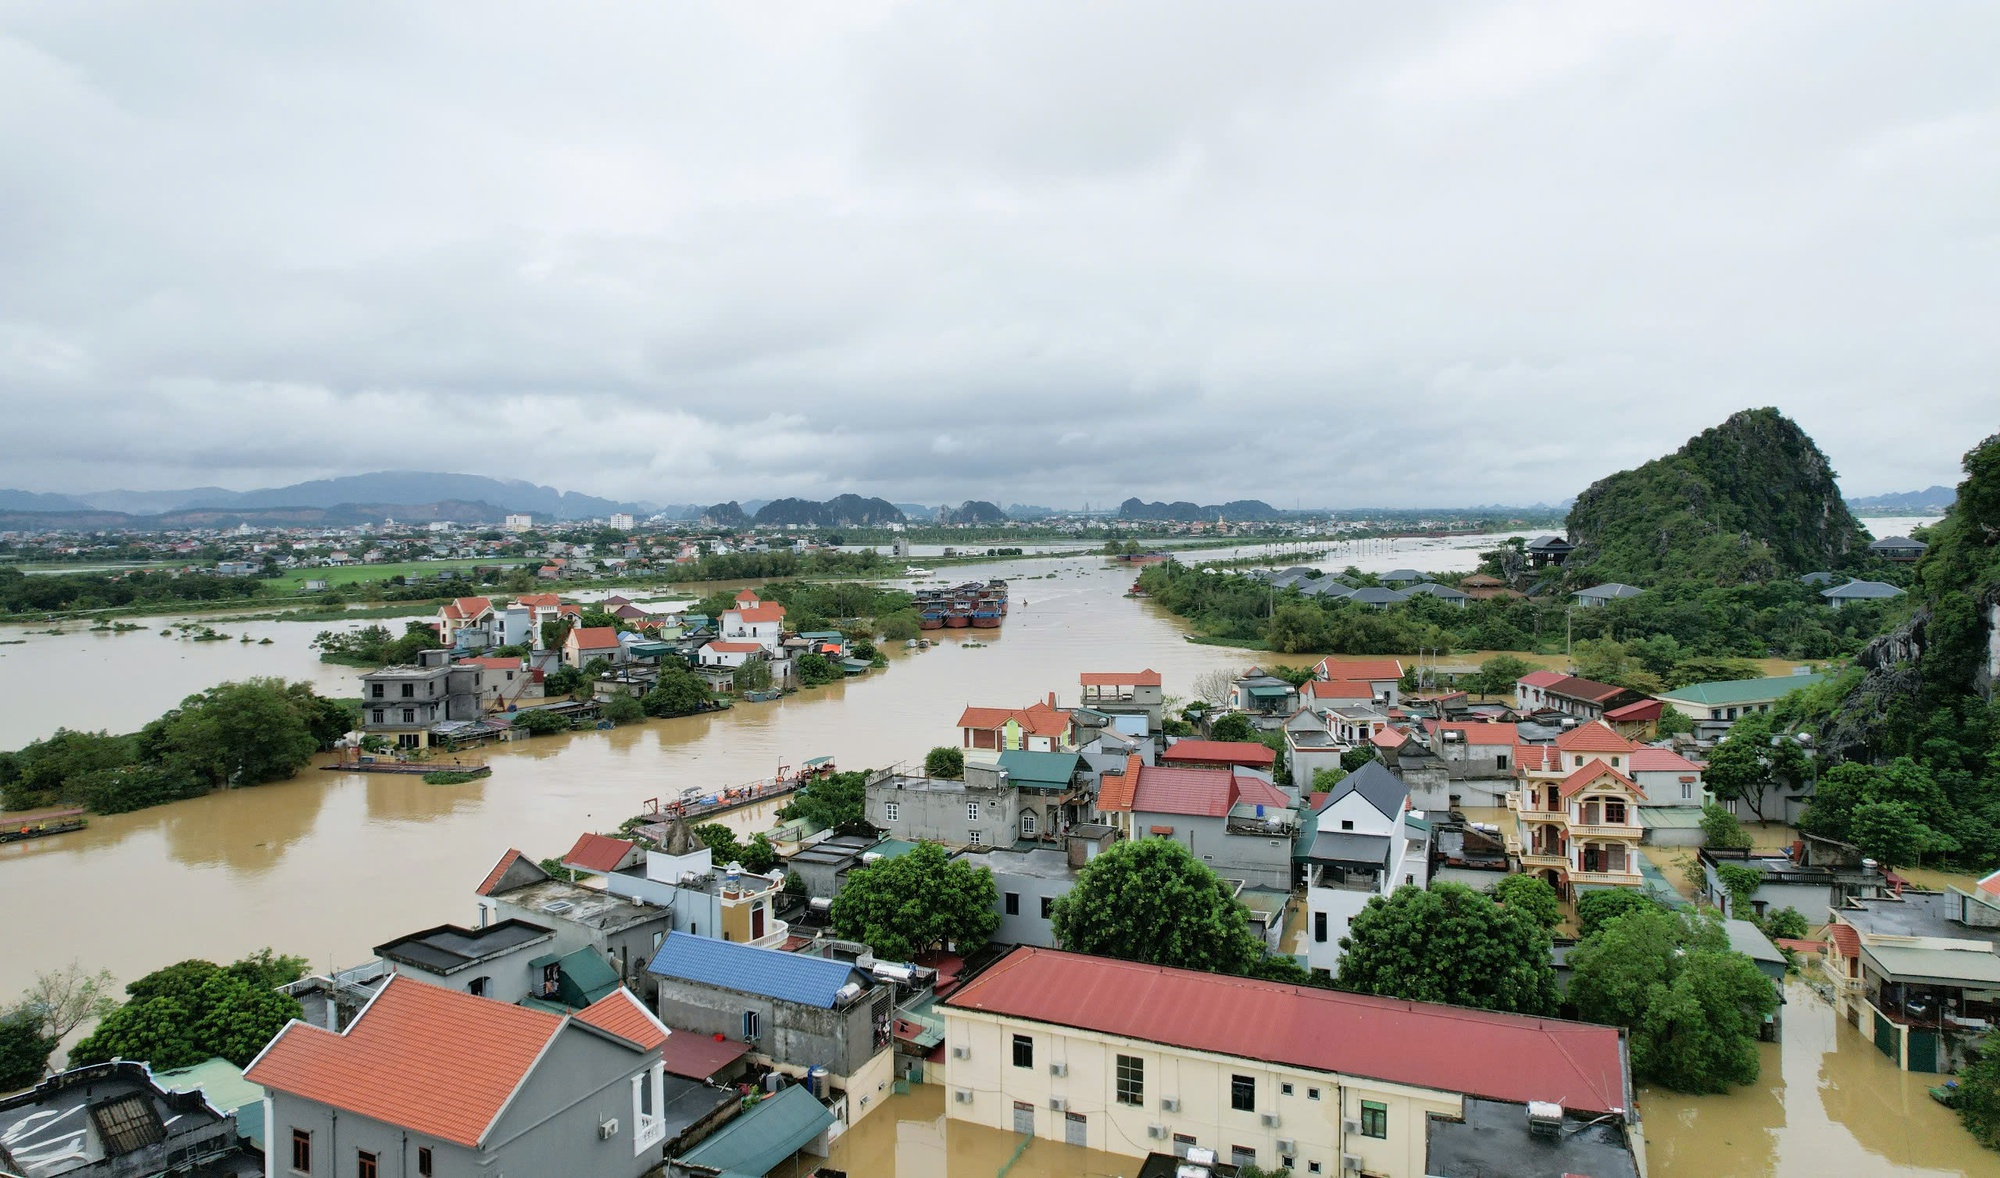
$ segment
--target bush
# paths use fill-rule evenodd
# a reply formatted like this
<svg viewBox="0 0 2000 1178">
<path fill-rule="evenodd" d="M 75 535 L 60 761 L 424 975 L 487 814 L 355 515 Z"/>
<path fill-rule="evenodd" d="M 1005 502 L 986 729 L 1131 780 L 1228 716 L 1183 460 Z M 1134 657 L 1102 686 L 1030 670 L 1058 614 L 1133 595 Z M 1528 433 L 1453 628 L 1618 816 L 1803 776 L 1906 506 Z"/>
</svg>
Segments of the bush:
<svg viewBox="0 0 2000 1178">
<path fill-rule="evenodd" d="M 1766 914 L 1763 926 L 1765 933 L 1772 938 L 1805 939 L 1810 935 L 1810 926 L 1806 917 L 1795 908 L 1787 907 Z"/>
<path fill-rule="evenodd" d="M 512 724 L 514 728 L 528 732 L 532 737 L 566 731 L 572 726 L 567 717 L 541 709 L 524 709 L 513 714 Z"/>
<path fill-rule="evenodd" d="M 920 620 L 916 613 L 905 610 L 890 614 L 880 620 L 880 632 L 885 639 L 896 641 L 905 641 L 918 637 L 921 631 Z"/>
<path fill-rule="evenodd" d="M 1211 736 L 1213 740 L 1231 742 L 1247 742 L 1256 740 L 1255 729 L 1248 717 L 1240 713 L 1231 712 L 1215 720 L 1211 727 Z"/>
<path fill-rule="evenodd" d="M 1736 816 L 1716 802 L 1704 803 L 1701 825 L 1706 846 L 1712 849 L 1749 849 L 1754 841 L 1742 828 Z"/>
<path fill-rule="evenodd" d="M 1990 1149 L 2000 1149 L 2000 1051 L 1987 1050 L 1980 1061 L 1964 1069 L 1959 1076 L 1958 1112 L 1965 1127 L 1981 1144 Z"/>
<path fill-rule="evenodd" d="M 620 691 L 603 702 L 600 706 L 600 717 L 614 725 L 624 725 L 643 721 L 646 717 L 646 712 L 639 699 Z"/>
<path fill-rule="evenodd" d="M 1661 912 L 1661 906 L 1640 888 L 1618 888 L 1610 890 L 1586 893 L 1576 900 L 1580 937 L 1588 938 L 1612 921 L 1634 912 Z"/>
<path fill-rule="evenodd" d="M 1741 919 L 1754 919 L 1754 909 L 1752 899 L 1763 883 L 1763 873 L 1758 869 L 1735 863 L 1722 862 L 1715 865 L 1717 880 L 1728 895 L 1728 915 Z"/>
<path fill-rule="evenodd" d="M 1510 874 L 1501 879 L 1492 889 L 1496 901 L 1526 913 L 1545 929 L 1552 929 L 1562 922 L 1560 899 L 1554 889 L 1542 879 L 1528 874 Z"/>
<path fill-rule="evenodd" d="M 963 779 L 965 764 L 964 752 L 959 748 L 947 746 L 934 747 L 926 756 L 925 771 L 927 776 L 933 778 L 955 780 Z"/>
<path fill-rule="evenodd" d="M 819 654 L 810 651 L 799 654 L 795 661 L 795 671 L 802 686 L 812 687 L 835 682 L 845 677 L 843 671 L 830 660 Z"/>
<path fill-rule="evenodd" d="M 69 1064 L 73 1067 L 119 1058 L 145 1062 L 156 1070 L 189 1067 L 217 1055 L 242 1068 L 291 1020 L 303 1014 L 298 1002 L 273 988 L 303 975 L 303 959 L 273 956 L 266 952 L 224 967 L 202 960 L 188 960 L 150 974 L 126 986 L 130 1001 L 104 1018 L 93 1032 L 70 1051 Z"/>
<path fill-rule="evenodd" d="M 441 770 L 424 773 L 421 778 L 424 783 L 430 785 L 456 785 L 465 784 L 478 780 L 482 775 L 460 771 Z"/>
</svg>

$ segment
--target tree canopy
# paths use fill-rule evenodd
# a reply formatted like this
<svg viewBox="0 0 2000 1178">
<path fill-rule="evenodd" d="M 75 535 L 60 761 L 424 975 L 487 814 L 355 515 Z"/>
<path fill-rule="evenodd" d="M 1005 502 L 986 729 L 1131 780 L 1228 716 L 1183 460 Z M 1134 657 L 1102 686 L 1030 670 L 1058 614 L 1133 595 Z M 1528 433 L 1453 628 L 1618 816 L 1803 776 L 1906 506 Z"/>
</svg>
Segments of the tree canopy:
<svg viewBox="0 0 2000 1178">
<path fill-rule="evenodd" d="M 128 1002 L 106 1015 L 93 1032 L 70 1050 L 71 1067 L 121 1058 L 146 1062 L 156 1070 L 187 1067 L 219 1056 L 242 1068 L 291 1020 L 302 1015 L 298 1001 L 274 989 L 303 975 L 305 962 L 300 958 L 274 956 L 268 950 L 223 967 L 203 960 L 188 960 L 147 975 L 127 985 Z"/>
<path fill-rule="evenodd" d="M 1662 906 L 1640 888 L 1615 888 L 1606 890 L 1585 893 L 1576 900 L 1580 936 L 1588 938 L 1609 923 L 1633 912 L 1658 912 Z"/>
<path fill-rule="evenodd" d="M 1581 1019 L 1628 1028 L 1633 1075 L 1685 1093 L 1720 1093 L 1732 1085 L 1754 1083 L 1759 1073 L 1757 1033 L 1779 1000 L 1772 982 L 1743 954 L 1732 951 L 1719 921 L 1658 911 L 1638 911 L 1606 923 L 1571 951 L 1568 999 Z"/>
<path fill-rule="evenodd" d="M 1350 924 L 1335 984 L 1343 990 L 1525 1014 L 1553 1014 L 1558 1002 L 1548 929 L 1519 907 L 1503 905 L 1462 885 L 1442 882 L 1427 890 L 1404 886 L 1388 897 L 1373 897 Z"/>
<path fill-rule="evenodd" d="M 835 829 L 863 822 L 865 815 L 865 792 L 868 770 L 837 773 L 810 781 L 793 794 L 791 800 L 778 811 L 779 820 L 801 819 L 826 829 Z"/>
<path fill-rule="evenodd" d="M 1066 950 L 1182 968 L 1237 974 L 1247 973 L 1264 954 L 1228 884 L 1174 839 L 1144 838 L 1117 843 L 1092 858 L 1078 873 L 1075 885 L 1053 903 L 1052 926 L 1058 945 Z"/>
<path fill-rule="evenodd" d="M 925 772 L 928 777 L 955 780 L 963 778 L 965 763 L 963 749 L 951 746 L 939 746 L 930 750 L 925 759 Z"/>
<path fill-rule="evenodd" d="M 836 936 L 865 943 L 886 959 L 908 960 L 924 950 L 954 945 L 964 954 L 984 944 L 999 925 L 996 888 L 990 871 L 961 859 L 950 859 L 936 844 L 921 843 L 909 852 L 853 870 L 833 903 L 831 915 Z"/>
<path fill-rule="evenodd" d="M 1552 930 L 1563 921 L 1560 899 L 1552 886 L 1537 876 L 1525 873 L 1514 873 L 1504 876 L 1493 888 L 1494 898 L 1503 905 L 1517 909 L 1533 918 L 1541 927 Z"/>
</svg>

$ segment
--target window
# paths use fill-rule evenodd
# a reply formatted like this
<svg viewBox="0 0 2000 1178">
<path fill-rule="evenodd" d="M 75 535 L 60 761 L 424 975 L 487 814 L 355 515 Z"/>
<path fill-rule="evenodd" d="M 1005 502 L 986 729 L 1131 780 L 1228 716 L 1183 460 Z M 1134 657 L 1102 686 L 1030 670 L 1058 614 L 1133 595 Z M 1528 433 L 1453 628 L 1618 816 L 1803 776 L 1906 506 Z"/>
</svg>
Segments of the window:
<svg viewBox="0 0 2000 1178">
<path fill-rule="evenodd" d="M 1310 1174 L 1318 1174 L 1322 1173 L 1322 1163 L 1318 1161 L 1309 1161 L 1307 1164 L 1307 1172 Z"/>
<path fill-rule="evenodd" d="M 1575 757 L 1575 767 L 1580 768 L 1584 765 L 1584 758 L 1580 755 Z"/>
<path fill-rule="evenodd" d="M 482 997 L 486 996 L 489 979 L 483 975 L 472 979 L 468 984 L 468 993 Z"/>
<path fill-rule="evenodd" d="M 373 710 L 372 717 L 372 722 L 378 724 L 384 723 L 385 717 L 385 710 L 378 708 Z"/>
<path fill-rule="evenodd" d="M 415 694 L 414 689 L 414 684 L 406 683 L 401 685 L 401 698 L 414 698 Z"/>
<path fill-rule="evenodd" d="M 884 804 L 884 816 L 885 820 L 892 823 L 899 820 L 899 803 L 891 801 Z"/>
<path fill-rule="evenodd" d="M 1048 896 L 1042 896 L 1040 899 L 1040 914 L 1043 919 L 1049 919 L 1052 915 L 1052 908 L 1053 898 Z"/>
<path fill-rule="evenodd" d="M 1681 785 L 1682 796 L 1683 800 L 1690 800 L 1692 796 L 1693 783 L 1684 781 Z"/>
<path fill-rule="evenodd" d="M 1387 1135 L 1387 1104 L 1363 1100 L 1361 1104 L 1361 1132 L 1363 1137 L 1385 1139 Z"/>
<path fill-rule="evenodd" d="M 1355 829 L 1353 820 L 1343 819 L 1341 822 L 1341 829 L 1344 831 L 1351 831 Z"/>
<path fill-rule="evenodd" d="M 371 685 L 371 698 L 380 699 L 385 697 L 385 685 L 380 683 L 375 683 Z"/>
<path fill-rule="evenodd" d="M 411 708 L 402 709 L 402 722 L 407 723 L 415 723 L 415 709 Z"/>
<path fill-rule="evenodd" d="M 1314 939 L 1316 943 L 1326 943 L 1328 939 L 1328 923 L 1327 912 L 1317 912 L 1313 914 L 1314 924 Z"/>
<path fill-rule="evenodd" d="M 746 1010 L 742 1017 L 743 1037 L 745 1041 L 754 1041 L 759 1037 L 760 1029 L 760 1014 L 755 1010 Z"/>
<path fill-rule="evenodd" d="M 1294 1156 L 1290 1155 L 1280 1155 L 1280 1165 L 1282 1170 L 1289 1171 L 1296 1164 L 1296 1160 Z"/>
<path fill-rule="evenodd" d="M 1496 768 L 1503 771 L 1509 769 L 1509 758 L 1508 754 L 1503 753 L 1496 756 Z"/>
<path fill-rule="evenodd" d="M 1143 1058 L 1119 1054 L 1116 1058 L 1116 1100 L 1122 1104 L 1137 1106 L 1143 1105 L 1144 1075 Z"/>
<path fill-rule="evenodd" d="M 1320 1089 L 1316 1087 L 1308 1087 L 1307 1092 L 1307 1096 L 1309 1100 L 1317 1101 L 1321 1099 Z"/>
<path fill-rule="evenodd" d="M 357 1151 L 357 1159 L 356 1178 L 378 1178 L 377 1158 L 375 1154 L 364 1151 Z"/>
<path fill-rule="evenodd" d="M 981 832 L 977 830 L 969 831 L 968 840 L 969 845 L 975 846 L 982 845 L 983 841 L 983 836 Z"/>
<path fill-rule="evenodd" d="M 1240 1169 L 1256 1165 L 1256 1152 L 1254 1148 L 1237 1145 L 1231 1145 L 1231 1163 Z"/>
<path fill-rule="evenodd" d="M 1294 1085 L 1290 1082 L 1282 1082 L 1280 1088 L 1280 1096 L 1290 1096 L 1294 1094 Z"/>
<path fill-rule="evenodd" d="M 1019 1068 L 1030 1068 L 1034 1067 L 1033 1056 L 1033 1041 L 1030 1035 L 1014 1034 L 1012 1038 L 1012 1066 Z"/>
<path fill-rule="evenodd" d="M 1035 814 L 1030 811 L 1023 811 L 1020 816 L 1020 825 L 1023 836 L 1032 836 L 1036 834 L 1037 828 L 1037 820 Z"/>
<path fill-rule="evenodd" d="M 979 803 L 975 801 L 968 801 L 966 804 L 966 817 L 968 821 L 977 821 L 979 818 Z"/>
<path fill-rule="evenodd" d="M 1019 914 L 1019 893 L 1009 892 L 1004 895 L 1004 913 L 1011 916 Z"/>
<path fill-rule="evenodd" d="M 417 1153 L 417 1170 L 420 1178 L 432 1178 L 433 1172 L 432 1151 L 430 1147 L 419 1147 Z"/>
<path fill-rule="evenodd" d="M 1232 1075 L 1230 1084 L 1232 1108 L 1239 1111 L 1255 1111 L 1255 1083 L 1252 1077 L 1240 1075 Z"/>
<path fill-rule="evenodd" d="M 298 1174 L 308 1174 L 312 1173 L 311 1160 L 311 1132 L 295 1128 L 292 1132 L 292 1152 L 291 1169 Z"/>
</svg>

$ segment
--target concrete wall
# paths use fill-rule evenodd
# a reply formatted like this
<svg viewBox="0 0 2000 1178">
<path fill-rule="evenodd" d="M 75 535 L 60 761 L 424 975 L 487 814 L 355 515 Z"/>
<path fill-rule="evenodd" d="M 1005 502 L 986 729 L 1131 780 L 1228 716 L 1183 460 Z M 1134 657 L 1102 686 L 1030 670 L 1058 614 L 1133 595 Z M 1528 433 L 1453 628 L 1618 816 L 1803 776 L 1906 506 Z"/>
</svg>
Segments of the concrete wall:
<svg viewBox="0 0 2000 1178">
<path fill-rule="evenodd" d="M 447 974 L 436 973 L 406 962 L 392 962 L 397 974 L 433 985 L 468 993 L 475 978 L 487 978 L 484 996 L 511 1003 L 539 991 L 541 970 L 529 968 L 528 962 L 552 951 L 554 941 L 539 940 L 522 946 L 502 956 Z"/>
<path fill-rule="evenodd" d="M 1288 838 L 1227 834 L 1224 819 L 1181 815 L 1134 812 L 1132 837 L 1148 837 L 1151 826 L 1172 826 L 1174 839 L 1188 846 L 1193 855 L 1225 878 L 1241 880 L 1250 885 L 1289 891 L 1292 879 L 1292 841 Z"/>
<path fill-rule="evenodd" d="M 887 782 L 867 787 L 865 806 L 867 821 L 897 840 L 941 842 L 953 846 L 1009 846 L 1015 841 L 1022 803 L 1017 788 L 980 789 L 968 782 L 944 788 L 899 789 Z M 968 805 L 977 805 L 977 818 L 969 816 Z"/>
<path fill-rule="evenodd" d="M 674 978 L 658 977 L 658 1015 L 667 1025 L 705 1035 L 722 1034 L 735 1040 L 744 1037 L 744 1012 L 756 1011 L 760 1027 L 755 1049 L 772 1060 L 802 1067 L 823 1066 L 842 1080 L 859 1072 L 879 1053 L 874 1044 L 875 1014 L 887 1017 L 893 1005 L 893 990 L 878 985 L 844 1009 L 826 1009 Z M 890 1052 L 886 1044 L 879 1052 Z"/>
<path fill-rule="evenodd" d="M 1003 944 L 1056 947 L 1051 921 L 1041 915 L 1043 898 L 1054 901 L 1074 886 L 1074 878 L 1052 879 L 1044 877 L 995 872 L 996 904 L 1002 920 L 992 939 Z M 1007 915 L 1006 904 L 1008 894 L 1019 896 L 1019 915 Z"/>
<path fill-rule="evenodd" d="M 1095 1033 L 943 1007 L 947 1043 L 967 1050 L 967 1058 L 946 1058 L 946 1115 L 1011 1133 L 1016 1101 L 1031 1106 L 1035 1136 L 1064 1141 L 1069 1114 L 1082 1115 L 1088 1147 L 1134 1157 L 1173 1150 L 1175 1134 L 1188 1136 L 1227 1163 L 1233 1145 L 1253 1148 L 1258 1165 L 1277 1169 L 1289 1155 L 1294 1175 L 1307 1175 L 1309 1163 L 1319 1162 L 1322 1175 L 1340 1176 L 1342 1153 L 1360 1155 L 1365 1172 L 1402 1178 L 1423 1178 L 1427 1114 L 1461 1115 L 1459 1095 L 1108 1037 Z M 1379 1139 L 1345 1135 L 1342 1116 L 1358 1119 L 1363 1098 L 1388 1105 L 1387 1137 Z M 1145 1091 L 1137 1107 L 1116 1102 L 1116 1055 L 1142 1059 Z M 1248 1112 L 1231 1108 L 1231 1076 L 1249 1075 L 1255 1083 L 1256 1109 Z M 1012 1035 L 1026 1034 L 1034 1041 L 1034 1067 L 1012 1067 Z M 1068 1074 L 1053 1077 L 1049 1064 L 1062 1063 Z M 1292 1142 L 1293 1154 L 1279 1154 L 1279 1140 Z M 1178 1099 L 1178 1111 L 1162 1108 L 1166 1097 Z M 1050 1109 L 1051 1098 L 1064 1100 L 1064 1111 Z M 1276 1127 L 1263 1123 L 1265 1113 L 1276 1113 Z"/>
</svg>

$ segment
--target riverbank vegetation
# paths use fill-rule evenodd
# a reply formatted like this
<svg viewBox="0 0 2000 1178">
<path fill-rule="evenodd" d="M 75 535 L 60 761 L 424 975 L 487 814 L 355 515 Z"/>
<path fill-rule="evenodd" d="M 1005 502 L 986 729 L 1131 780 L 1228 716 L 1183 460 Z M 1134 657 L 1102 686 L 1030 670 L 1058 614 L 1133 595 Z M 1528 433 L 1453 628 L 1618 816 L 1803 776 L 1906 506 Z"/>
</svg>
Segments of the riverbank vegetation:
<svg viewBox="0 0 2000 1178">
<path fill-rule="evenodd" d="M 255 785 L 290 777 L 353 727 L 356 717 L 347 705 L 318 695 L 308 683 L 263 678 L 225 683 L 190 697 L 137 733 L 119 735 L 61 730 L 18 751 L 0 754 L 0 804 L 13 811 L 53 805 L 82 806 L 99 813 L 118 813 L 208 793 L 213 789 Z"/>
<path fill-rule="evenodd" d="M 246 1066 L 290 1020 L 303 1016 L 299 1001 L 277 989 L 305 975 L 305 958 L 275 955 L 267 948 L 224 967 L 201 959 L 184 961 L 147 975 L 126 986 L 128 1001 L 105 1014 L 95 1029 L 69 1052 L 70 1068 L 119 1059 L 144 1062 L 156 1071 L 189 1067 L 219 1056 L 240 1067 Z"/>
</svg>

